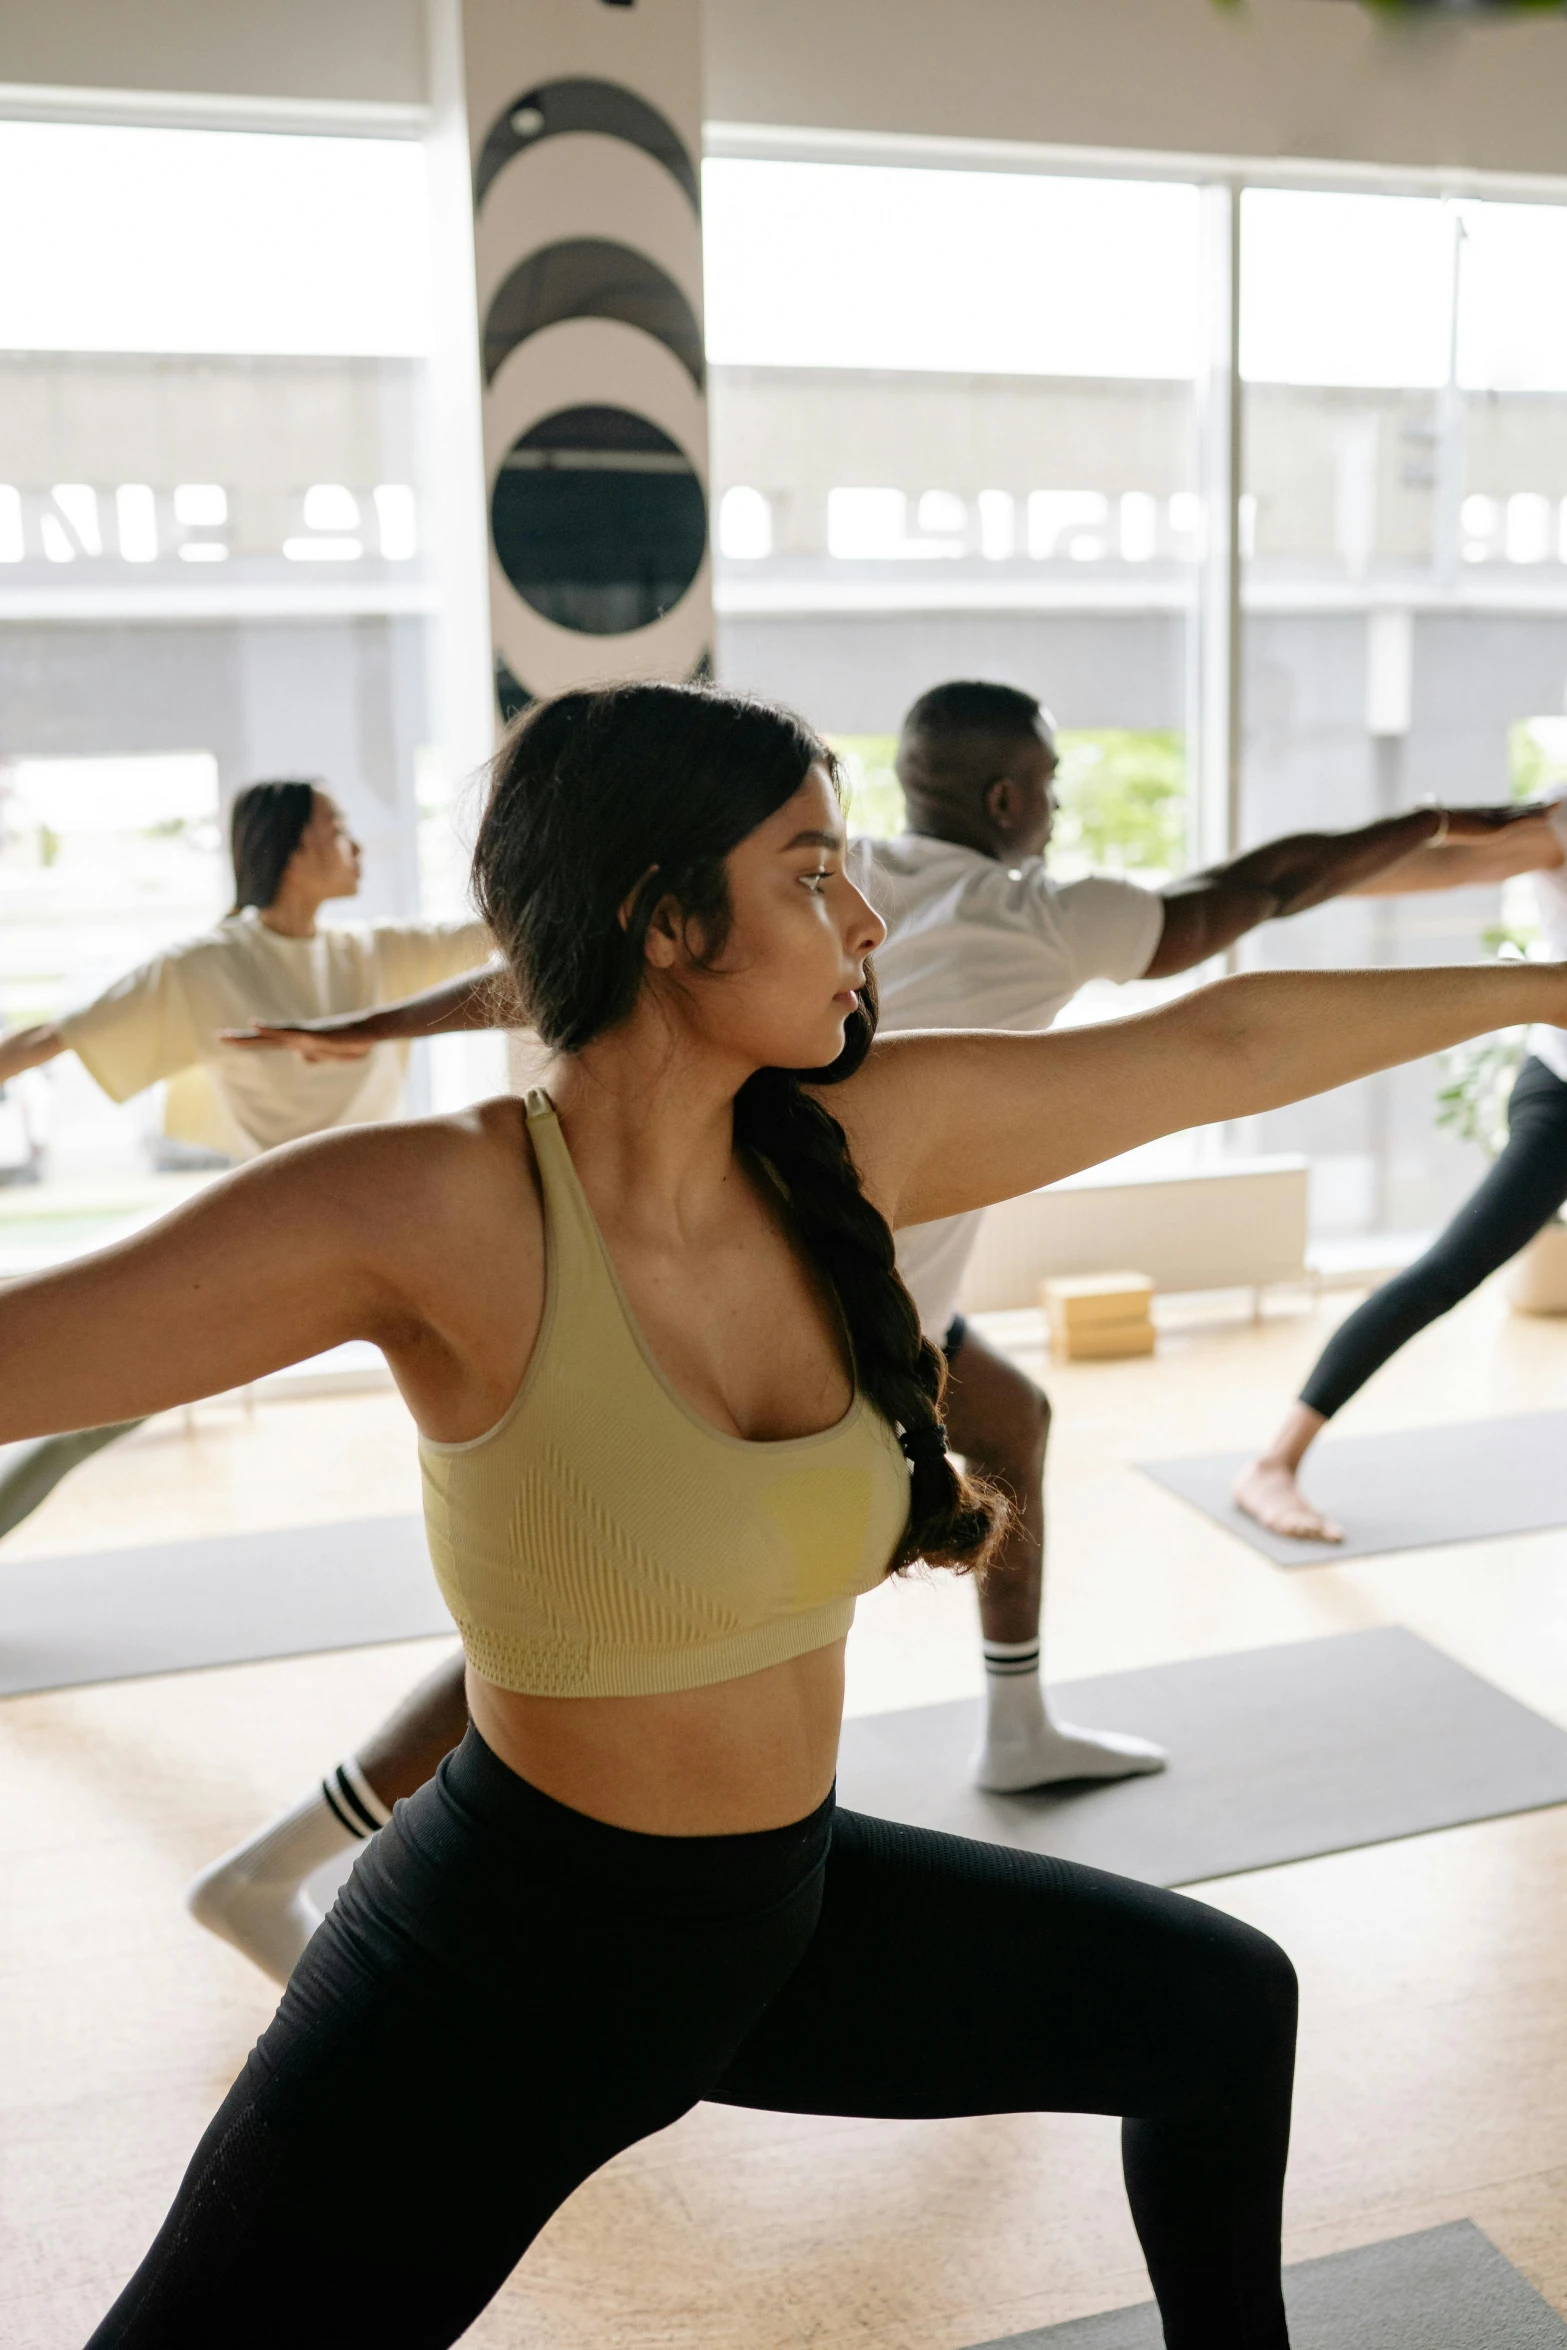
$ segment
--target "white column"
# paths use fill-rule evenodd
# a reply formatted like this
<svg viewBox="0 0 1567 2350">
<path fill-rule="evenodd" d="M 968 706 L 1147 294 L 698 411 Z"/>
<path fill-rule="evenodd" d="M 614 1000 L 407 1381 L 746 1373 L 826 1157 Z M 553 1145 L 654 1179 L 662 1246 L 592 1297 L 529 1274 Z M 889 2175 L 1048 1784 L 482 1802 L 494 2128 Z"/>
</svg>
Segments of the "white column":
<svg viewBox="0 0 1567 2350">
<path fill-rule="evenodd" d="M 713 634 L 706 504 L 708 469 L 700 233 L 701 19 L 697 0 L 451 0 L 460 10 L 472 185 L 492 642 L 503 700 L 519 700 L 614 675 L 689 677 L 707 662 Z"/>
<path fill-rule="evenodd" d="M 464 82 L 461 0 L 425 0 L 432 118 L 425 146 L 430 222 L 432 301 L 428 471 L 435 509 L 434 534 L 441 600 L 432 653 L 434 724 L 443 769 L 453 787 L 489 759 L 496 734 L 488 587 L 488 545 L 474 267 L 472 189 Z"/>
</svg>

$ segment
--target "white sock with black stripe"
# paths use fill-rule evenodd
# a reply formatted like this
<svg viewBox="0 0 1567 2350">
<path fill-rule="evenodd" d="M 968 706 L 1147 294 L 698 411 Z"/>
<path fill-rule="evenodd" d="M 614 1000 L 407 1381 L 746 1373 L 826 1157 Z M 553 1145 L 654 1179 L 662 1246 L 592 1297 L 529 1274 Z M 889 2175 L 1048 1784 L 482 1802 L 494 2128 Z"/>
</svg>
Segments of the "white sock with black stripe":
<svg viewBox="0 0 1567 2350">
<path fill-rule="evenodd" d="M 1123 1733 L 1091 1731 L 1052 1721 L 1040 1675 L 1040 1643 L 1038 1637 L 1024 1642 L 981 1641 L 985 1668 L 984 1723 L 980 1743 L 971 1766 L 976 1784 L 991 1792 L 1011 1792 L 1074 1779 L 1110 1779 L 1160 1770 L 1168 1759 L 1164 1750 L 1148 1741 Z"/>
<path fill-rule="evenodd" d="M 981 1644 L 987 1677 L 999 1680 L 1038 1679 L 1041 1653 L 1040 1639 L 1036 1636 L 1033 1640 L 1016 1643 L 1006 1643 L 984 1638 Z"/>
<path fill-rule="evenodd" d="M 341 1824 L 355 1840 L 364 1840 L 390 1821 L 391 1813 L 363 1774 L 355 1756 L 344 1759 L 322 1783 L 322 1794 Z"/>
<path fill-rule="evenodd" d="M 339 1764 L 312 1794 L 201 1872 L 186 1889 L 186 1906 L 199 1923 L 228 1941 L 276 1980 L 284 1983 L 323 1915 L 308 1891 L 307 1880 L 326 1863 L 364 1842 L 391 1818 L 390 1811 L 370 1785 L 353 1756 Z"/>
</svg>

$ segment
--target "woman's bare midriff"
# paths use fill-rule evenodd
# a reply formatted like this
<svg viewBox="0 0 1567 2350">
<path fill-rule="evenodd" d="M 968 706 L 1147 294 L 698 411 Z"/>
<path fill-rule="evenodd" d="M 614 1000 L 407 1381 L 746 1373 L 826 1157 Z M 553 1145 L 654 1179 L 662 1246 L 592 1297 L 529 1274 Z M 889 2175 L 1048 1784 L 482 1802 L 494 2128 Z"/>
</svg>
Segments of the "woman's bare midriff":
<svg viewBox="0 0 1567 2350">
<path fill-rule="evenodd" d="M 843 1641 L 756 1673 L 698 1689 L 655 1696 L 564 1699 L 524 1695 L 499 1688 L 468 1667 L 467 1692 L 472 1721 L 492 1751 L 528 1782 L 564 1805 L 611 1825 L 657 1835 L 692 1836 L 751 1833 L 788 1825 L 812 1811 L 826 1796 L 834 1778 L 844 1688 Z"/>
</svg>

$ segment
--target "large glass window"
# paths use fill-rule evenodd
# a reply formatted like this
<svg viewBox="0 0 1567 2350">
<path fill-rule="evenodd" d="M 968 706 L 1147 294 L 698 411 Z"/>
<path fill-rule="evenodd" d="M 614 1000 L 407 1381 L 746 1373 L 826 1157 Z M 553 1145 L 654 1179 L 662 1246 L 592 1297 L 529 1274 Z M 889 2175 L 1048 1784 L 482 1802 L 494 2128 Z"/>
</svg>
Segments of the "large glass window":
<svg viewBox="0 0 1567 2350">
<path fill-rule="evenodd" d="M 1454 426 L 1462 432 L 1454 470 L 1459 499 L 1456 536 L 1460 560 L 1481 594 L 1504 582 L 1513 598 L 1528 584 L 1550 595 L 1567 583 L 1567 328 L 1559 293 L 1567 270 L 1567 206 L 1471 201 L 1456 208 L 1459 301 L 1456 349 L 1457 400 Z"/>
<path fill-rule="evenodd" d="M 1522 768 L 1508 750 L 1520 720 L 1563 707 L 1562 614 L 1567 612 L 1567 337 L 1555 296 L 1567 258 L 1567 207 L 1428 197 L 1252 188 L 1242 199 L 1242 363 L 1245 380 L 1244 836 L 1252 840 L 1298 827 L 1360 823 L 1425 796 L 1455 801 L 1505 797 Z M 1476 1152 L 1434 1124 L 1445 1072 L 1434 1062 L 1391 1073 L 1255 1123 L 1251 1140 L 1311 1153 L 1318 1229 L 1329 1235 L 1428 1229 L 1446 1217 L 1480 1172 Z M 1247 961 L 1427 961 L 1471 958 L 1504 919 L 1497 891 L 1345 902 L 1247 941 Z"/>
<path fill-rule="evenodd" d="M 1429 570 L 1434 559 L 1438 441 L 1450 358 L 1454 227 L 1446 206 L 1434 199 L 1251 190 L 1243 198 L 1241 356 L 1246 383 L 1244 549 L 1252 562 L 1251 586 L 1406 581 Z"/>
<path fill-rule="evenodd" d="M 718 158 L 706 164 L 704 198 L 721 673 L 784 696 L 845 741 L 860 777 L 862 820 L 882 827 L 897 820 L 887 741 L 914 695 L 946 676 L 998 676 L 1039 694 L 1069 733 L 1069 813 L 1060 855 L 1139 866 L 1185 855 L 1186 635 L 1199 533 L 1193 469 L 1193 393 L 1198 305 L 1198 193 L 1186 184 L 983 171 Z"/>
<path fill-rule="evenodd" d="M 1221 481 L 1197 465 L 1201 319 L 1218 320 L 1229 292 L 1197 187 L 1175 182 L 723 156 L 708 163 L 705 190 L 720 651 L 724 675 L 791 698 L 831 730 L 848 756 L 860 820 L 883 829 L 899 819 L 889 742 L 906 702 L 937 677 L 979 673 L 1027 684 L 1057 712 L 1067 747 L 1060 868 L 1109 863 L 1156 877 L 1197 850 L 1186 770 L 1195 583 L 1222 546 L 1202 514 Z M 1567 611 L 1567 336 L 1553 295 L 1567 261 L 1567 207 L 1369 190 L 1252 186 L 1239 195 L 1242 448 L 1235 516 L 1242 563 L 1240 806 L 1234 847 L 1298 828 L 1352 826 L 1426 796 L 1461 802 L 1509 791 L 1509 730 L 1564 705 L 1560 620 Z M 1445 1073 L 1433 1063 L 1228 1131 L 1227 1147 L 1308 1152 L 1318 1230 L 1329 1237 L 1430 1228 L 1475 1179 L 1474 1153 L 1434 1123 Z M 1498 892 L 1343 902 L 1245 942 L 1242 962 L 1424 961 L 1473 956 L 1505 916 Z M 1212 668 L 1215 597 L 1208 598 L 1203 660 Z"/>
<path fill-rule="evenodd" d="M 8 1024 L 45 1015 L 210 919 L 227 900 L 221 822 L 236 789 L 265 776 L 321 777 L 346 808 L 367 852 L 361 899 L 327 910 L 344 918 L 420 910 L 416 789 L 433 737 L 426 636 L 435 598 L 427 441 L 428 285 L 424 159 L 416 141 L 13 122 L 0 126 L 0 208 L 28 228 L 0 247 L 0 619 L 0 695 L 6 711 L 0 886 L 7 938 L 0 970 L 0 1011 Z M 132 1176 L 162 1156 L 155 1099 L 110 1113 L 69 1062 L 55 1063 L 32 1089 L 47 1170 L 60 1178 Z"/>
</svg>

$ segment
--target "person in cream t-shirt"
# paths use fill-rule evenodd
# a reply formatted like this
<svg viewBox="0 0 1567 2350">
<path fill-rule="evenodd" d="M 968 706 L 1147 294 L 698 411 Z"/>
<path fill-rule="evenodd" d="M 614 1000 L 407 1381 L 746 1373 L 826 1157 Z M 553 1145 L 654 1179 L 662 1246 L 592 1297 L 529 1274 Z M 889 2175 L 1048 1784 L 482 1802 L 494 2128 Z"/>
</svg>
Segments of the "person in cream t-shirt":
<svg viewBox="0 0 1567 2350">
<path fill-rule="evenodd" d="M 171 947 L 53 1025 L 62 1048 L 72 1050 L 105 1092 L 118 1101 L 199 1068 L 207 1082 L 209 1106 L 177 1092 L 165 1124 L 173 1139 L 206 1144 L 237 1160 L 330 1128 L 399 1116 L 408 1049 L 407 1043 L 377 1042 L 363 1060 L 306 1062 L 294 1055 L 240 1053 L 223 1041 L 224 1032 L 247 1029 L 256 1021 L 286 1021 L 374 1009 L 469 969 L 489 954 L 489 933 L 476 921 L 410 924 L 391 921 L 319 928 L 302 935 L 277 930 L 262 909 L 250 904 L 225 916 L 211 931 Z"/>
<path fill-rule="evenodd" d="M 0 1082 L 71 1049 L 110 1098 L 124 1102 L 160 1080 L 169 1086 L 164 1126 L 172 1139 L 203 1145 L 237 1160 L 335 1126 L 394 1118 L 400 1113 L 408 1045 L 379 1042 L 360 1060 L 308 1062 L 295 1055 L 241 1053 L 223 1041 L 225 1031 L 249 1029 L 256 1020 L 285 1021 L 372 1010 L 485 962 L 493 950 L 487 929 L 475 920 L 438 923 L 378 922 L 321 927 L 322 906 L 359 893 L 362 854 L 331 794 L 311 781 L 255 783 L 236 796 L 230 824 L 235 906 L 209 931 L 169 947 L 66 1016 L 0 1041 Z"/>
<path fill-rule="evenodd" d="M 488 929 L 476 921 L 317 926 L 323 904 L 358 894 L 362 854 L 334 800 L 317 783 L 293 780 L 253 784 L 237 796 L 230 819 L 236 906 L 207 933 L 171 946 L 76 1010 L 0 1040 L 0 1084 L 71 1050 L 112 1100 L 124 1102 L 160 1080 L 166 1084 L 164 1131 L 172 1138 L 242 1160 L 331 1127 L 396 1118 L 400 1112 L 407 1043 L 377 1041 L 359 1060 L 314 1062 L 293 1054 L 248 1054 L 224 1042 L 224 1031 L 248 1029 L 257 1019 L 294 1020 L 348 1012 L 362 1013 L 482 965 L 493 951 Z M 117 1426 L 34 1440 L 0 1457 L 0 1536 L 21 1522 L 75 1464 L 125 1431 Z"/>
</svg>

